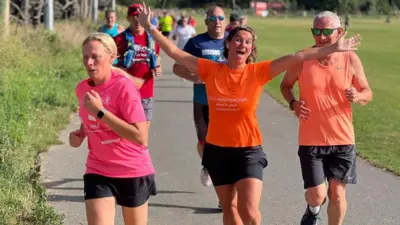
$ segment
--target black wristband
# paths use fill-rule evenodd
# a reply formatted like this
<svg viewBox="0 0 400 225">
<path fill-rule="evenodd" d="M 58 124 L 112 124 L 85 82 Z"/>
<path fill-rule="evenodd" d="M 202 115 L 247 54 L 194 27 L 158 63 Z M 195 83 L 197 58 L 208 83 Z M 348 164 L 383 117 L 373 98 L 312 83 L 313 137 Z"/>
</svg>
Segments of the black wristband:
<svg viewBox="0 0 400 225">
<path fill-rule="evenodd" d="M 104 108 L 98 112 L 96 116 L 97 116 L 98 119 L 101 119 L 104 115 L 106 111 Z"/>
<path fill-rule="evenodd" d="M 293 111 L 294 110 L 293 105 L 293 103 L 297 100 L 293 99 L 289 104 L 290 109 Z"/>
</svg>

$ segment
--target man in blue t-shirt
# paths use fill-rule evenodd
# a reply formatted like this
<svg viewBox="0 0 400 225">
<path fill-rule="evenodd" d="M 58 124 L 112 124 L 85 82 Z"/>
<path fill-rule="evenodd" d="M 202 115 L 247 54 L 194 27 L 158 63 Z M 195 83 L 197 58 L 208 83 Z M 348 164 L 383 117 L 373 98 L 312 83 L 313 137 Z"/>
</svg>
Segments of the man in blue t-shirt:
<svg viewBox="0 0 400 225">
<path fill-rule="evenodd" d="M 214 6 L 207 10 L 207 15 L 205 21 L 207 28 L 207 32 L 198 35 L 190 39 L 186 44 L 183 50 L 197 57 L 205 58 L 219 62 L 226 61 L 223 55 L 224 41 L 228 34 L 225 30 L 225 17 L 224 12 L 220 7 Z M 207 97 L 206 92 L 206 88 L 202 81 L 199 81 L 194 84 L 193 106 L 194 112 L 194 120 L 198 139 L 197 148 L 200 157 L 202 158 L 203 154 L 204 144 L 205 144 L 209 118 Z M 173 70 L 176 75 L 185 79 L 187 73 L 192 73 L 182 66 L 175 63 Z M 201 181 L 204 186 L 211 186 L 212 184 L 211 180 L 204 166 L 201 172 Z"/>
</svg>

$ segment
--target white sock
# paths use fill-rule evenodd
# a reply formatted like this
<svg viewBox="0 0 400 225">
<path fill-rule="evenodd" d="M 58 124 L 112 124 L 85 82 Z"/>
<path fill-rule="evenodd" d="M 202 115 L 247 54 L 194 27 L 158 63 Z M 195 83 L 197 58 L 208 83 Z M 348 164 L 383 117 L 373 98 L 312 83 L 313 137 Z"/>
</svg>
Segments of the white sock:
<svg viewBox="0 0 400 225">
<path fill-rule="evenodd" d="M 313 206 L 308 206 L 310 210 L 313 214 L 317 214 L 320 210 L 320 206 L 312 207 Z"/>
</svg>

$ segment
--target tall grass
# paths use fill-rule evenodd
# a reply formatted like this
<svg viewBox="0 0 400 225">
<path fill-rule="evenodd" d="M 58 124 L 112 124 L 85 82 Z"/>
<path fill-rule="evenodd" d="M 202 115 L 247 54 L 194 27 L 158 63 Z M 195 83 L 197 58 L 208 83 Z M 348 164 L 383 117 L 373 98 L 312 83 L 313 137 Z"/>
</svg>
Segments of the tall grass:
<svg viewBox="0 0 400 225">
<path fill-rule="evenodd" d="M 56 213 L 53 208 L 47 206 L 47 201 L 44 188 L 39 181 L 40 171 L 39 153 L 46 150 L 49 145 L 57 143 L 57 133 L 68 123 L 70 113 L 76 109 L 76 103 L 74 89 L 78 81 L 85 76 L 80 58 L 80 44 L 83 38 L 91 29 L 90 25 L 67 23 L 55 25 L 59 33 L 53 34 L 40 29 L 36 30 L 19 27 L 12 27 L 10 36 L 6 39 L 0 39 L 0 53 L 2 60 L 0 67 L 0 201 L 0 224 L 61 224 L 62 216 Z"/>
</svg>

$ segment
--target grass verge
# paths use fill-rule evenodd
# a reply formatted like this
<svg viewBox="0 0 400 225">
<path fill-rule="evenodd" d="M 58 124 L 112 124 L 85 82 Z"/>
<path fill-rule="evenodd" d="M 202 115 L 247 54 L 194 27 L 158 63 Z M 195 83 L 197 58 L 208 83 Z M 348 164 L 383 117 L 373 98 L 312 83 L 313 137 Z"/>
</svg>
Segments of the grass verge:
<svg viewBox="0 0 400 225">
<path fill-rule="evenodd" d="M 0 53 L 2 60 L 0 67 L 0 134 L 0 224 L 61 224 L 63 217 L 52 208 L 47 205 L 47 198 L 44 187 L 40 182 L 40 163 L 38 155 L 53 144 L 57 144 L 58 132 L 68 123 L 70 113 L 76 109 L 76 101 L 74 91 L 76 84 L 86 75 L 80 59 L 80 43 L 90 27 L 80 23 L 62 23 L 55 26 L 60 32 L 53 34 L 40 29 L 34 30 L 24 27 L 12 27 L 10 36 L 6 39 L 0 39 Z"/>
</svg>

